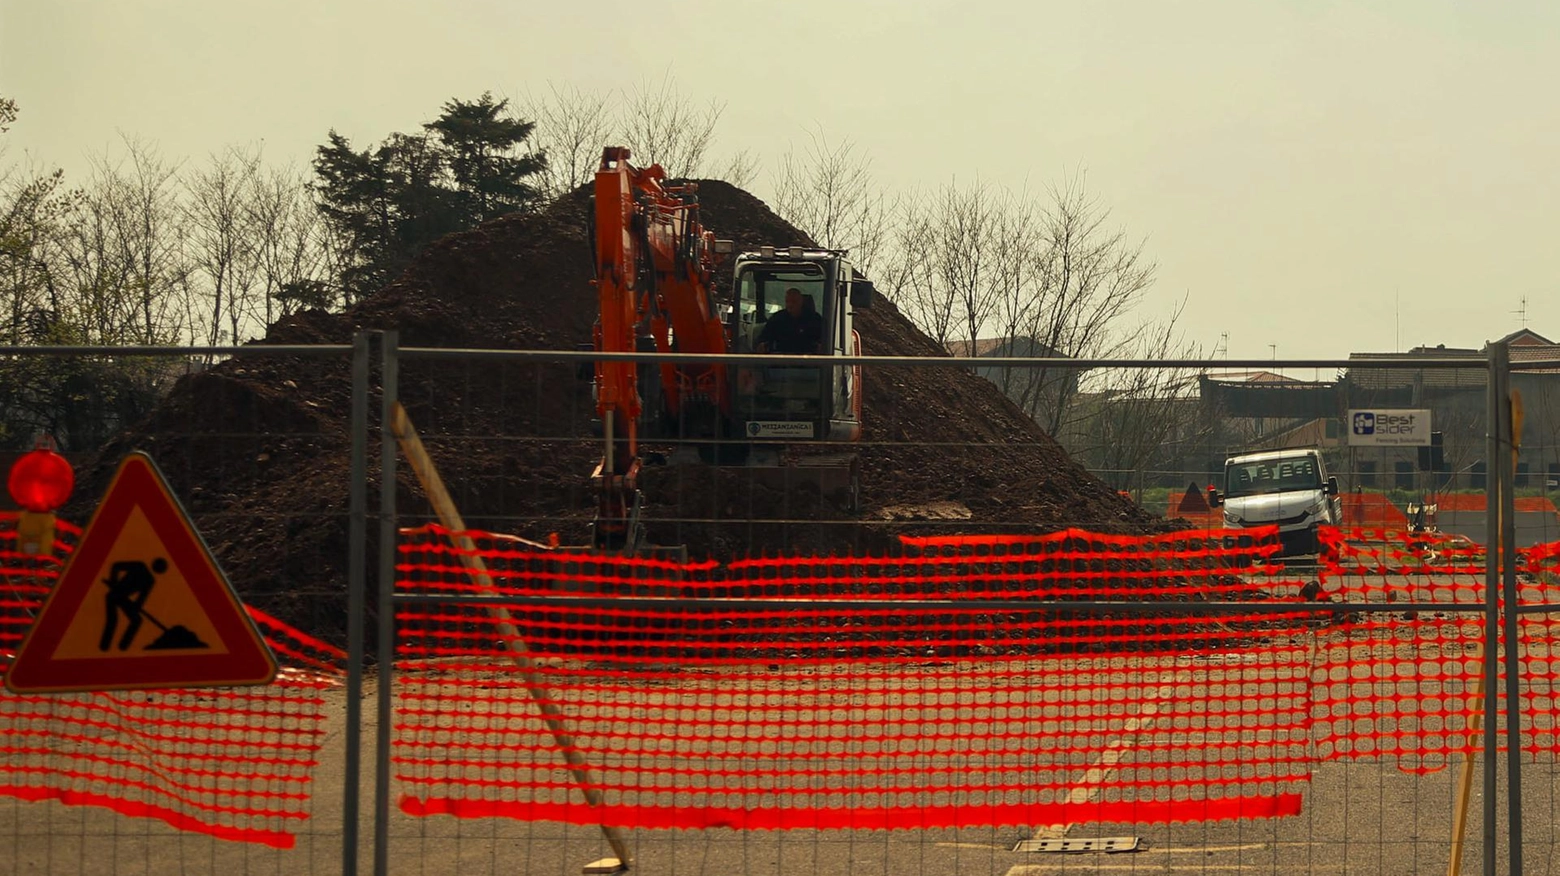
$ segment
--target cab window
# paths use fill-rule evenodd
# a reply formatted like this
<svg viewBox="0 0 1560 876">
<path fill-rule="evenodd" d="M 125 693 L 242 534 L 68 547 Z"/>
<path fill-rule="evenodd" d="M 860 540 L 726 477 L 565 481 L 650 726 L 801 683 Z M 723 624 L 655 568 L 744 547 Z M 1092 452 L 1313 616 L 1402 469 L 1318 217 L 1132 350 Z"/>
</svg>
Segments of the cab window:
<svg viewBox="0 0 1560 876">
<path fill-rule="evenodd" d="M 738 317 L 742 326 L 766 322 L 771 315 L 784 308 L 786 289 L 797 288 L 806 298 L 811 299 L 813 307 L 820 315 L 824 313 L 824 296 L 825 276 L 820 268 L 808 266 L 773 269 L 762 268 L 744 271 L 739 281 Z"/>
</svg>

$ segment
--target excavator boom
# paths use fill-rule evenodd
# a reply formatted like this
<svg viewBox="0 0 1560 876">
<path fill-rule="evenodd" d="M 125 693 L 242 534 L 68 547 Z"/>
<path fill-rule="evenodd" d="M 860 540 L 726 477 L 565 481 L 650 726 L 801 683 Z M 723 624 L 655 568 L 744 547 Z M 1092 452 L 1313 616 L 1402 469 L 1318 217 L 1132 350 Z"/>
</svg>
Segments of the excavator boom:
<svg viewBox="0 0 1560 876">
<path fill-rule="evenodd" d="M 595 348 L 601 352 L 671 351 L 718 354 L 728 352 L 726 333 L 713 301 L 713 271 L 720 246 L 699 221 L 695 184 L 669 185 L 659 164 L 641 169 L 630 164 L 627 147 L 606 147 L 596 176 L 594 214 L 599 319 L 595 331 Z M 638 500 L 639 426 L 643 407 L 637 362 L 598 360 L 595 367 L 597 411 L 603 425 L 606 452 L 593 477 L 600 497 L 596 529 L 597 547 L 632 550 L 637 538 L 635 515 Z M 699 402 L 729 408 L 725 364 L 687 366 L 662 364 L 659 376 L 664 405 L 669 416 L 680 416 L 685 406 Z"/>
</svg>

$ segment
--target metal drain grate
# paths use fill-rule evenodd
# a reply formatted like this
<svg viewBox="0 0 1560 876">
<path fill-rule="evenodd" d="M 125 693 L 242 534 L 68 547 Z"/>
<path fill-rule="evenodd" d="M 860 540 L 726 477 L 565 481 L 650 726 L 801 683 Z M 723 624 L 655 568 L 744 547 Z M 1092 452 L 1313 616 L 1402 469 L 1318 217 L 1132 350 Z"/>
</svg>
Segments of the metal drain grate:
<svg viewBox="0 0 1560 876">
<path fill-rule="evenodd" d="M 1013 848 L 1013 852 L 1030 853 L 1075 853 L 1098 852 L 1113 853 L 1137 851 L 1141 848 L 1141 838 L 1128 836 L 1123 837 L 1031 839 L 1021 841 Z"/>
</svg>

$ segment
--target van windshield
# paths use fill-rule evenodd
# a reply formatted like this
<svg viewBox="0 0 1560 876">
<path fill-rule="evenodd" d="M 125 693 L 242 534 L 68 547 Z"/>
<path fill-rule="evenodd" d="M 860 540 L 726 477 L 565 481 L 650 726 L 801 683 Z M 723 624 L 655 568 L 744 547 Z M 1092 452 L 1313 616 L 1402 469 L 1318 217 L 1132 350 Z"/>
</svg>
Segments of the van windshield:
<svg viewBox="0 0 1560 876">
<path fill-rule="evenodd" d="M 1322 485 L 1318 464 L 1313 456 L 1296 456 L 1249 462 L 1231 462 L 1226 469 L 1226 498 L 1294 491 L 1320 489 Z"/>
</svg>

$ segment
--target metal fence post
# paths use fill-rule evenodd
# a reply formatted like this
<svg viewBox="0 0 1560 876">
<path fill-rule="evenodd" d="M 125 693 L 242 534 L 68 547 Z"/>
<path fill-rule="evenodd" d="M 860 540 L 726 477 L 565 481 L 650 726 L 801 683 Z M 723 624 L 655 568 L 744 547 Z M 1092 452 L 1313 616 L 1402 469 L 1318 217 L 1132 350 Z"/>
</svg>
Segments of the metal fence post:
<svg viewBox="0 0 1560 876">
<path fill-rule="evenodd" d="M 1501 543 L 1504 613 L 1503 625 L 1505 644 L 1504 667 L 1506 674 L 1508 821 L 1508 872 L 1519 875 L 1522 871 L 1521 727 L 1520 655 L 1518 621 L 1517 552 L 1515 518 L 1515 482 L 1516 451 L 1521 437 L 1514 433 L 1509 344 L 1499 341 L 1492 347 L 1492 355 L 1499 382 L 1499 434 L 1502 439 L 1499 460 Z"/>
<path fill-rule="evenodd" d="M 349 508 L 348 605 L 348 642 L 343 807 L 342 876 L 357 876 L 361 779 L 362 701 L 364 649 L 364 617 L 366 609 L 366 464 L 368 421 L 369 333 L 359 331 L 353 339 Z"/>
<path fill-rule="evenodd" d="M 1500 620 L 1499 611 L 1501 536 L 1498 508 L 1501 501 L 1500 478 L 1486 476 L 1486 583 L 1482 672 L 1484 693 L 1484 747 L 1482 814 L 1482 874 L 1493 876 L 1496 872 L 1496 851 L 1498 776 L 1496 758 L 1498 754 L 1499 736 L 1497 725 L 1500 693 L 1497 672 Z M 1497 363 L 1496 345 L 1492 345 L 1489 354 L 1487 385 L 1487 404 L 1486 453 L 1488 475 L 1494 475 L 1489 466 L 1497 466 L 1501 445 L 1501 415 L 1503 408 L 1500 399 L 1502 375 Z"/>
<path fill-rule="evenodd" d="M 398 331 L 388 330 L 381 333 L 381 405 L 380 428 L 381 439 L 378 568 L 378 610 L 377 647 L 378 672 L 375 785 L 374 790 L 374 876 L 388 876 L 388 835 L 390 810 L 392 694 L 395 620 L 394 593 L 396 534 L 397 443 L 390 425 L 398 395 Z"/>
</svg>

